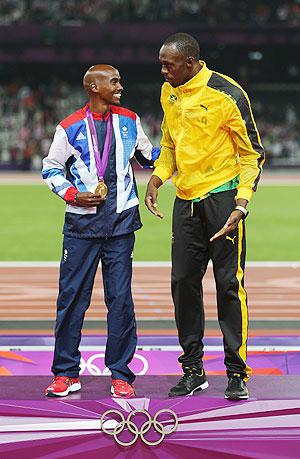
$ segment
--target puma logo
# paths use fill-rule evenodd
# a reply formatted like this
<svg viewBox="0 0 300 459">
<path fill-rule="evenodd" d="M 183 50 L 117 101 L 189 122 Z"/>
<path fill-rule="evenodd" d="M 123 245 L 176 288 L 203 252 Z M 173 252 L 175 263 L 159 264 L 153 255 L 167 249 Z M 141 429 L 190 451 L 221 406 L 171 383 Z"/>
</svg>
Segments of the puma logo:
<svg viewBox="0 0 300 459">
<path fill-rule="evenodd" d="M 208 105 L 207 107 L 202 104 L 200 104 L 200 107 L 203 107 L 207 112 L 208 110 Z"/>
<path fill-rule="evenodd" d="M 234 246 L 236 236 L 235 236 L 232 238 L 227 235 L 226 238 L 227 239 L 231 241 Z"/>
</svg>

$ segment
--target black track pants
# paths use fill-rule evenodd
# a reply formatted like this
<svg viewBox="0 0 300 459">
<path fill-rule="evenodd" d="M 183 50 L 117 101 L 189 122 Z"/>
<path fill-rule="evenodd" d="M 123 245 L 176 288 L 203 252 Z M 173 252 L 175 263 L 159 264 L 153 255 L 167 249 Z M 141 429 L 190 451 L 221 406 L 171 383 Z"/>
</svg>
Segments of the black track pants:
<svg viewBox="0 0 300 459">
<path fill-rule="evenodd" d="M 228 236 L 212 243 L 209 242 L 210 237 L 222 228 L 235 206 L 235 190 L 213 194 L 198 203 L 175 198 L 173 214 L 172 273 L 172 295 L 175 307 L 175 315 L 180 344 L 184 353 L 178 358 L 183 367 L 202 368 L 204 323 L 204 307 L 203 302 L 202 279 L 205 273 L 209 259 L 212 259 L 217 295 L 218 319 L 223 334 L 225 358 L 224 362 L 227 370 L 228 375 L 238 373 L 246 379 L 252 371 L 246 364 L 246 349 L 248 325 L 247 297 L 244 288 L 245 242 L 244 222 L 240 221 L 237 229 Z"/>
</svg>

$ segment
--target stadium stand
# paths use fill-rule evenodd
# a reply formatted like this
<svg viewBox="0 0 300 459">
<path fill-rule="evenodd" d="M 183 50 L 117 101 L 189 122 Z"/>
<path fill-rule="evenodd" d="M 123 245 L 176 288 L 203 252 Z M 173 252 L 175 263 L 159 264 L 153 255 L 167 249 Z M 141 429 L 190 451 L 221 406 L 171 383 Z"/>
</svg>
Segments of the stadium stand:
<svg viewBox="0 0 300 459">
<path fill-rule="evenodd" d="M 103 23 L 109 21 L 126 21 L 131 22 L 138 21 L 159 22 L 166 21 L 184 21 L 201 23 L 210 25 L 225 24 L 280 24 L 287 23 L 296 27 L 300 22 L 300 0 L 255 0 L 249 1 L 243 0 L 236 2 L 229 0 L 159 0 L 155 1 L 149 0 L 66 0 L 62 2 L 58 0 L 47 2 L 40 0 L 1 0 L 0 9 L 0 25 L 20 24 L 42 22 L 48 24 L 58 24 L 63 25 L 72 24 L 81 25 L 95 23 Z"/>
<path fill-rule="evenodd" d="M 147 132 L 155 144 L 159 143 L 161 115 L 159 104 L 160 79 L 157 53 L 163 38 L 172 33 L 183 29 L 199 39 L 203 56 L 209 67 L 232 76 L 249 92 L 257 122 L 268 157 L 266 167 L 287 166 L 291 167 L 300 166 L 300 68 L 298 61 L 300 38 L 300 0 L 258 0 L 233 2 L 229 0 L 156 0 L 73 0 L 45 2 L 41 0 L 0 0 L 0 169 L 40 169 L 42 158 L 46 155 L 56 123 L 85 102 L 85 95 L 78 83 L 86 68 L 97 62 L 109 62 L 121 70 L 125 88 L 122 103 L 138 112 L 142 117 Z"/>
</svg>

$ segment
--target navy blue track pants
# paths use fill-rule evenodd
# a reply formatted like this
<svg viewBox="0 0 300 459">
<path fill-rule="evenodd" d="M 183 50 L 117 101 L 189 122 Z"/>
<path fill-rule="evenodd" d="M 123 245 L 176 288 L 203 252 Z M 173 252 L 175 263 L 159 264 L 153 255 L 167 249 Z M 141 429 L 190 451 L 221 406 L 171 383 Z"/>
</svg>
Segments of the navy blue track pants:
<svg viewBox="0 0 300 459">
<path fill-rule="evenodd" d="M 132 359 L 135 351 L 137 339 L 136 332 L 136 324 L 131 290 L 132 268 L 132 255 L 135 236 L 131 234 L 108 239 L 81 239 L 65 236 L 63 244 L 63 251 L 60 269 L 59 294 L 57 302 L 57 313 L 55 333 L 55 347 L 52 371 L 54 375 L 63 375 L 71 377 L 77 377 L 80 369 L 80 356 L 79 347 L 85 311 L 89 308 L 95 277 L 99 262 L 101 259 L 105 302 L 108 310 L 107 319 L 107 325 L 108 333 L 105 356 L 105 365 L 110 369 L 113 378 L 125 380 L 132 383 L 135 377 L 128 365 Z"/>
</svg>

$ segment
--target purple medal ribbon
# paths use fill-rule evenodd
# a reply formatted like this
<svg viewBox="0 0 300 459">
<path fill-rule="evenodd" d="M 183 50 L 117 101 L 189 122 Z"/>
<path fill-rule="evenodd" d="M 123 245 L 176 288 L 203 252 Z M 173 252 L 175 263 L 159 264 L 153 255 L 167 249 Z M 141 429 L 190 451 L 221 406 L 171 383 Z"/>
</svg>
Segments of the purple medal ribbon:
<svg viewBox="0 0 300 459">
<path fill-rule="evenodd" d="M 96 130 L 95 125 L 92 114 L 89 108 L 86 111 L 87 119 L 92 140 L 93 150 L 97 171 L 99 181 L 103 181 L 105 172 L 107 166 L 110 149 L 111 145 L 112 133 L 112 126 L 111 115 L 109 115 L 107 123 L 107 128 L 104 146 L 103 149 L 102 158 L 101 160 L 100 153 L 98 147 L 98 142 Z"/>
</svg>

